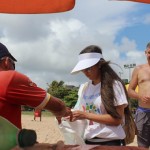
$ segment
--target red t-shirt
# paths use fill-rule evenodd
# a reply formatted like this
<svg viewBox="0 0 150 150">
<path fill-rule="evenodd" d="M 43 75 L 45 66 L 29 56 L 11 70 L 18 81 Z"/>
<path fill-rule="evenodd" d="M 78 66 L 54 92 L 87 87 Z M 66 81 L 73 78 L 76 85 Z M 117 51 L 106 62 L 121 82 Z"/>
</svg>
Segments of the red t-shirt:
<svg viewBox="0 0 150 150">
<path fill-rule="evenodd" d="M 46 96 L 46 91 L 36 86 L 36 84 L 31 81 L 28 77 L 16 71 L 11 71 L 13 70 L 9 71 L 0 71 L 0 115 L 7 119 L 19 128 L 21 128 L 21 105 L 27 105 L 32 107 L 36 107 L 42 103 Z"/>
</svg>

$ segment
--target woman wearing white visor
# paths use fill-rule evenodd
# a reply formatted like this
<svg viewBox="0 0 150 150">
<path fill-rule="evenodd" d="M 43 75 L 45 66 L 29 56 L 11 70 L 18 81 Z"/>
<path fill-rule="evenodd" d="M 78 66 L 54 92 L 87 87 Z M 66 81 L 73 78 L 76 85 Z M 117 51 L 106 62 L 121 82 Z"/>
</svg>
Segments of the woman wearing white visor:
<svg viewBox="0 0 150 150">
<path fill-rule="evenodd" d="M 126 136 L 123 127 L 124 122 L 125 124 L 125 118 L 126 114 L 130 118 L 131 116 L 128 105 L 127 94 L 124 84 L 117 74 L 113 70 L 109 65 L 110 61 L 105 61 L 102 55 L 102 49 L 97 46 L 91 45 L 82 50 L 79 55 L 79 60 L 77 64 L 71 72 L 72 74 L 80 72 L 84 73 L 86 77 L 91 81 L 82 85 L 81 84 L 78 94 L 79 96 L 78 101 L 74 109 L 72 121 L 86 119 L 88 123 L 85 129 L 84 135 L 84 139 L 86 144 L 106 145 L 117 146 L 125 145 L 125 140 L 124 140 Z"/>
</svg>

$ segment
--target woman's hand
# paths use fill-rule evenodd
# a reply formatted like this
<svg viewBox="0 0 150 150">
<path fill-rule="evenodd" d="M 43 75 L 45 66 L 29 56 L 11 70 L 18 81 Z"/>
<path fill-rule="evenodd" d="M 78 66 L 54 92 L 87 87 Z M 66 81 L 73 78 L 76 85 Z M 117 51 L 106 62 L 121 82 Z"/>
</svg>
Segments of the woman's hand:
<svg viewBox="0 0 150 150">
<path fill-rule="evenodd" d="M 87 119 L 87 114 L 88 116 L 87 112 L 82 112 L 84 111 L 75 110 L 77 111 L 73 111 L 72 114 L 72 121 L 80 120 L 85 119 Z"/>
</svg>

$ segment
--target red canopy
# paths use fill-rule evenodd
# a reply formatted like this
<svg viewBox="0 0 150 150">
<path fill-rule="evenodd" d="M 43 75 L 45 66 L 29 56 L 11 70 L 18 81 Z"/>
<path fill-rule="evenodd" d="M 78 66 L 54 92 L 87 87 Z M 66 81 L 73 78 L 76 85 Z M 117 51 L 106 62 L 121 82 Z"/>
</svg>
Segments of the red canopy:
<svg viewBox="0 0 150 150">
<path fill-rule="evenodd" d="M 33 14 L 48 13 L 52 13 L 68 11 L 74 8 L 75 2 L 75 0 L 0 0 L 0 12 L 3 13 L 23 14 Z"/>
<path fill-rule="evenodd" d="M 150 4 L 150 0 L 117 0 L 120 1 L 128 1 L 137 2 Z"/>
</svg>

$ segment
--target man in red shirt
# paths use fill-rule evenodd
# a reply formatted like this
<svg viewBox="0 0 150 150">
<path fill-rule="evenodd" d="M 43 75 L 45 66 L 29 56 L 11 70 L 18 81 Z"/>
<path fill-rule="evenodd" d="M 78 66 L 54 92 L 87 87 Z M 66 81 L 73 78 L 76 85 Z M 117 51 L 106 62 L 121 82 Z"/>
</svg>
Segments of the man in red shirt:
<svg viewBox="0 0 150 150">
<path fill-rule="evenodd" d="M 15 62 L 17 61 L 10 53 L 6 47 L 1 42 L 0 45 L 0 116 L 1 116 L 5 118 L 11 122 L 16 126 L 21 129 L 21 107 L 22 105 L 26 105 L 35 108 L 35 110 L 39 110 L 46 109 L 52 112 L 55 116 L 59 118 L 64 116 L 71 115 L 71 113 L 70 109 L 65 106 L 64 102 L 48 93 L 43 89 L 39 87 L 38 88 L 34 82 L 33 82 L 25 75 L 16 71 L 15 70 Z"/>
</svg>

